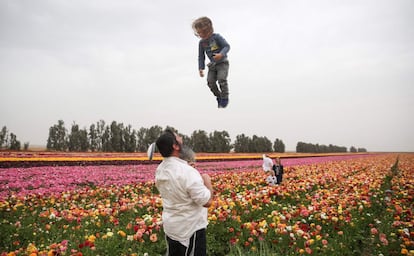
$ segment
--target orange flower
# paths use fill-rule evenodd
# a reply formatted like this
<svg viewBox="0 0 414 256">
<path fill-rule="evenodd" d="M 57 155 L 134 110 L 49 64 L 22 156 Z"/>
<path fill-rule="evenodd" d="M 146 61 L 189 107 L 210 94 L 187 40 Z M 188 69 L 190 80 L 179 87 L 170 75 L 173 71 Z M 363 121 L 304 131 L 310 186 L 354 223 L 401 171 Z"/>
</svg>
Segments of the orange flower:
<svg viewBox="0 0 414 256">
<path fill-rule="evenodd" d="M 119 236 L 120 235 L 122 237 L 126 237 L 126 233 L 124 231 L 120 230 L 117 232 Z"/>
<path fill-rule="evenodd" d="M 158 235 L 154 233 L 150 235 L 150 239 L 152 242 L 156 242 L 158 240 L 157 236 Z"/>
</svg>

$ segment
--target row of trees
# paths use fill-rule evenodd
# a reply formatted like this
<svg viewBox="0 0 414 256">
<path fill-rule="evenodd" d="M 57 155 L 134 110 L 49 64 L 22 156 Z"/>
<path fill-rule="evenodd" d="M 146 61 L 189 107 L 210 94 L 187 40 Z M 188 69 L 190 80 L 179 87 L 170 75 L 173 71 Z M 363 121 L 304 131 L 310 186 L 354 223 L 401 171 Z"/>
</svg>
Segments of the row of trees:
<svg viewBox="0 0 414 256">
<path fill-rule="evenodd" d="M 298 142 L 296 148 L 296 152 L 301 153 L 338 153 L 347 152 L 347 148 L 346 147 L 329 144 L 329 146 L 316 144 L 302 142 Z M 350 151 L 351 153 L 362 152 L 366 152 L 368 151 L 364 148 L 359 148 L 357 149 L 353 146 L 351 146 Z"/>
<path fill-rule="evenodd" d="M 59 120 L 58 123 L 49 128 L 49 134 L 47 142 L 47 149 L 59 151 L 77 151 L 128 152 L 142 152 L 146 151 L 149 145 L 154 142 L 162 133 L 165 130 L 159 126 L 153 126 L 149 128 L 141 128 L 138 130 L 133 129 L 130 125 L 126 126 L 122 123 L 118 123 L 114 121 L 108 125 L 102 120 L 90 125 L 89 129 L 85 128 L 81 128 L 75 123 L 71 124 L 70 133 L 66 128 L 63 120 Z M 285 146 L 282 140 L 276 139 L 273 143 L 266 137 L 260 137 L 255 135 L 251 138 L 243 134 L 237 136 L 233 145 L 228 131 L 216 131 L 209 133 L 202 130 L 198 130 L 193 132 L 190 137 L 184 134 L 179 134 L 183 139 L 184 143 L 192 147 L 195 152 L 229 152 L 233 150 L 237 152 L 285 152 Z M 165 127 L 172 129 L 178 133 L 178 131 L 172 127 Z"/>
<path fill-rule="evenodd" d="M 48 150 L 82 152 L 90 151 L 95 152 L 145 152 L 150 144 L 155 142 L 165 129 L 157 125 L 149 128 L 141 128 L 137 130 L 133 129 L 131 125 L 126 125 L 114 121 L 109 124 L 102 120 L 90 125 L 89 128 L 81 128 L 74 122 L 68 131 L 63 120 L 59 120 L 58 123 L 49 128 L 49 134 L 46 145 Z M 254 135 L 251 137 L 241 134 L 236 136 L 234 143 L 231 143 L 231 139 L 228 131 L 216 131 L 209 133 L 202 130 L 196 130 L 190 136 L 179 134 L 183 139 L 184 143 L 192 147 L 195 152 L 208 152 L 215 153 L 232 151 L 239 153 L 278 152 L 282 153 L 285 152 L 285 145 L 282 140 L 276 138 L 273 142 L 266 137 Z M 302 142 L 298 142 L 296 148 L 296 152 L 301 153 L 322 153 L 347 152 L 347 148 L 330 144 L 330 146 Z M 13 133 L 9 133 L 5 125 L 0 132 L 0 149 L 21 150 L 21 144 Z M 352 145 L 349 152 L 368 152 L 365 148 L 356 148 Z M 30 143 L 24 143 L 24 150 L 28 149 Z M 176 129 L 167 126 L 166 128 L 170 128 L 178 133 Z"/>
<path fill-rule="evenodd" d="M 10 134 L 6 126 L 3 126 L 0 132 L 0 149 L 16 150 L 20 150 L 21 148 L 21 143 L 18 139 L 17 141 L 17 137 L 14 133 L 10 132 Z M 25 143 L 24 145 L 24 149 L 27 150 L 29 146 L 29 143 Z"/>
</svg>

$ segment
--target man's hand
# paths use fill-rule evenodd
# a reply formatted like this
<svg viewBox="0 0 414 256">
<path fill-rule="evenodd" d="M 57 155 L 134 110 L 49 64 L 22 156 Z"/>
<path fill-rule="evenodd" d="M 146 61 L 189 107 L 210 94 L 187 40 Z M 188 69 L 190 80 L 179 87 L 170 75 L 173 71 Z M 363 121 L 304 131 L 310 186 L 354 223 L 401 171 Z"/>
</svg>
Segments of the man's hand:
<svg viewBox="0 0 414 256">
<path fill-rule="evenodd" d="M 203 70 L 199 70 L 199 73 L 200 77 L 204 77 L 204 73 Z"/>
<path fill-rule="evenodd" d="M 202 176 L 204 184 L 209 190 L 213 191 L 212 185 L 211 183 L 211 179 L 209 175 L 207 174 L 203 174 L 200 176 Z"/>
<path fill-rule="evenodd" d="M 209 175 L 207 174 L 203 174 L 201 175 L 205 186 L 209 189 L 211 194 L 210 199 L 204 206 L 204 207 L 208 207 L 212 205 L 214 192 L 211 182 L 211 179 Z"/>
</svg>

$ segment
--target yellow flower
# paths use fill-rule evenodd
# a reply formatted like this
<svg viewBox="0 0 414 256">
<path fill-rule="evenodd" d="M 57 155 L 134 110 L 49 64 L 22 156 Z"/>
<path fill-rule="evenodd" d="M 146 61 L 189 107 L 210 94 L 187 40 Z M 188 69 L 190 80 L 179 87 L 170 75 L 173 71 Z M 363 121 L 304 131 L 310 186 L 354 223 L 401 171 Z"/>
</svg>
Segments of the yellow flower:
<svg viewBox="0 0 414 256">
<path fill-rule="evenodd" d="M 27 250 L 28 254 L 37 253 L 37 249 L 35 245 L 31 243 L 28 245 L 26 252 Z"/>
<path fill-rule="evenodd" d="M 267 227 L 267 221 L 265 220 L 259 222 L 259 227 Z"/>
<path fill-rule="evenodd" d="M 310 239 L 307 241 L 309 245 L 312 245 L 314 243 L 314 239 Z"/>
<path fill-rule="evenodd" d="M 338 214 L 342 214 L 343 212 L 342 207 L 340 204 L 338 207 Z"/>
<path fill-rule="evenodd" d="M 91 235 L 88 237 L 88 241 L 92 242 L 93 244 L 95 242 L 96 238 L 96 236 L 95 235 Z"/>
<path fill-rule="evenodd" d="M 217 219 L 216 215 L 214 214 L 213 213 L 209 219 L 213 221 L 216 221 Z"/>
</svg>

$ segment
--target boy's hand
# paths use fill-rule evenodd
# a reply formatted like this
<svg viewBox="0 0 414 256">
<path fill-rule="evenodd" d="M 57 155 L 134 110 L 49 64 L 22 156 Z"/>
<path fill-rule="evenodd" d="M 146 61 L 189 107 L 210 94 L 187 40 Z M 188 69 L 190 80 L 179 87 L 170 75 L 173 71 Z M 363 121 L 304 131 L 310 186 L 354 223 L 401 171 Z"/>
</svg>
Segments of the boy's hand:
<svg viewBox="0 0 414 256">
<path fill-rule="evenodd" d="M 200 77 L 204 77 L 204 75 L 203 70 L 199 70 L 199 73 Z"/>
<path fill-rule="evenodd" d="M 213 54 L 213 57 L 215 61 L 217 61 L 221 59 L 222 59 L 223 55 L 219 53 L 215 54 Z"/>
</svg>

